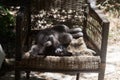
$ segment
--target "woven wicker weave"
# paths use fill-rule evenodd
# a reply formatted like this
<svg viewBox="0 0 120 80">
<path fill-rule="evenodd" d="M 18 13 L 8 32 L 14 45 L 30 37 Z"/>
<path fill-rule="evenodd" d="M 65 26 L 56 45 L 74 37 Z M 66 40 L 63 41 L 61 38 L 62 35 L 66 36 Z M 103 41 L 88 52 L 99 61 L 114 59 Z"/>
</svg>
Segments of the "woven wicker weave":
<svg viewBox="0 0 120 80">
<path fill-rule="evenodd" d="M 30 67 L 28 68 L 38 68 L 43 69 L 56 70 L 54 69 L 61 70 L 97 70 L 99 67 L 100 61 L 100 57 L 98 56 L 72 56 L 70 57 L 66 56 L 62 57 L 54 56 L 49 56 L 45 57 L 43 56 L 40 56 L 36 57 L 31 57 L 27 59 L 23 59 L 20 63 L 19 61 L 19 65 L 17 67 L 23 66 L 22 67 L 26 68 Z"/>
</svg>

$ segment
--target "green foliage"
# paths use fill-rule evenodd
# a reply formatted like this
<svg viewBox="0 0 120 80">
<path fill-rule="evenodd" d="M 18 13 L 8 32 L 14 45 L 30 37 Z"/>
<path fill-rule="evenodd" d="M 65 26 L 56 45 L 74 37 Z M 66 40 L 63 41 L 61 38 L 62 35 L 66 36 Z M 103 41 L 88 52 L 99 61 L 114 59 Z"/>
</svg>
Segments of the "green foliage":
<svg viewBox="0 0 120 80">
<path fill-rule="evenodd" d="M 10 13 L 10 12 L 7 8 L 0 4 L 0 45 L 1 43 L 7 55 L 8 56 L 13 55 L 13 54 L 15 51 L 15 17 L 11 14 Z"/>
<path fill-rule="evenodd" d="M 15 20 L 14 16 L 10 14 L 10 11 L 6 8 L 4 6 L 0 5 L 0 36 L 13 37 L 14 36 L 13 29 L 15 24 Z"/>
</svg>

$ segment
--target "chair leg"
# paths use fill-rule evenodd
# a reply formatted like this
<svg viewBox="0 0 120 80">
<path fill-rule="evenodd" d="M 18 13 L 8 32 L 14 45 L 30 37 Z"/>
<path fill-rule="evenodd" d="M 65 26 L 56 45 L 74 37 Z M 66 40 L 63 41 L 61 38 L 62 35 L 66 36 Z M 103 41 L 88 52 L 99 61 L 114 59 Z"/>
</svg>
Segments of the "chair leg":
<svg viewBox="0 0 120 80">
<path fill-rule="evenodd" d="M 30 71 L 26 71 L 26 79 L 29 79 L 30 77 Z"/>
<path fill-rule="evenodd" d="M 98 80 L 104 80 L 105 70 L 105 63 L 101 68 L 98 76 Z"/>
<path fill-rule="evenodd" d="M 80 78 L 80 73 L 77 73 L 76 76 L 76 80 L 79 80 Z"/>
<path fill-rule="evenodd" d="M 19 70 L 15 70 L 15 80 L 20 80 L 21 76 L 20 71 Z"/>
</svg>

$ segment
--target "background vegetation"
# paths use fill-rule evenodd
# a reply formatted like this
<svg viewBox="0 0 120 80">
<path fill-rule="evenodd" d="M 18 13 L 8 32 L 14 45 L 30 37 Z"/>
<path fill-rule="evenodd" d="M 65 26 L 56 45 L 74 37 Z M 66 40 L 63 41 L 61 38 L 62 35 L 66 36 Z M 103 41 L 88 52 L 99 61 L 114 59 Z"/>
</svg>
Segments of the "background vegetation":
<svg viewBox="0 0 120 80">
<path fill-rule="evenodd" d="M 98 0 L 98 7 L 105 11 L 106 12 L 110 14 L 110 16 L 116 17 L 120 17 L 120 0 Z"/>
</svg>

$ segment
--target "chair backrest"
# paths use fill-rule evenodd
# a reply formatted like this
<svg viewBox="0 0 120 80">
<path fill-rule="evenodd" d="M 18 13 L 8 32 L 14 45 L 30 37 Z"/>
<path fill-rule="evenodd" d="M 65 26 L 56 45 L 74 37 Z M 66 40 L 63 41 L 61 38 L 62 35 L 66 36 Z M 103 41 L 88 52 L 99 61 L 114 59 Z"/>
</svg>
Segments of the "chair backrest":
<svg viewBox="0 0 120 80">
<path fill-rule="evenodd" d="M 86 6 L 82 4 L 85 4 L 85 0 L 31 0 L 31 10 L 30 8 L 31 12 L 30 10 L 31 14 L 31 25 L 32 29 L 38 29 L 50 27 L 55 24 L 61 24 L 61 23 L 65 24 L 70 27 L 76 26 L 80 26 L 83 25 L 84 11 L 85 7 Z"/>
</svg>

